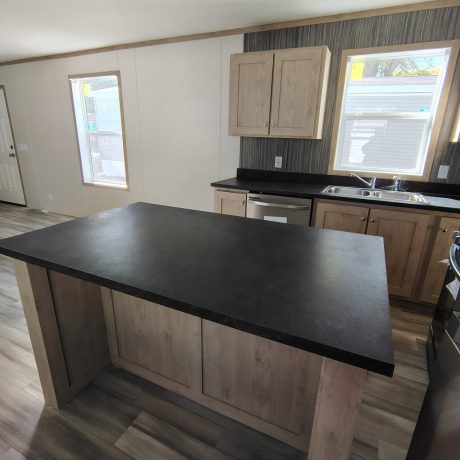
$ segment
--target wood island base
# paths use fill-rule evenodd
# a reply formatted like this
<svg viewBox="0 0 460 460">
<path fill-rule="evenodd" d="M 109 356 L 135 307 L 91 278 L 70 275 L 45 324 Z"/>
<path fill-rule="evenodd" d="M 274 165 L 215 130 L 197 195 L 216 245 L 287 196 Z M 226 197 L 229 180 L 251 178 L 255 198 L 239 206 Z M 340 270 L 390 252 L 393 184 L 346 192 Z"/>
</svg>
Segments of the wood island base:
<svg viewBox="0 0 460 460">
<path fill-rule="evenodd" d="M 14 260 L 15 269 L 45 401 L 49 406 L 60 409 L 110 364 L 117 366 L 308 453 L 308 460 L 346 460 L 349 456 L 356 421 L 367 371 L 333 360 L 235 329 L 32 264 Z"/>
</svg>

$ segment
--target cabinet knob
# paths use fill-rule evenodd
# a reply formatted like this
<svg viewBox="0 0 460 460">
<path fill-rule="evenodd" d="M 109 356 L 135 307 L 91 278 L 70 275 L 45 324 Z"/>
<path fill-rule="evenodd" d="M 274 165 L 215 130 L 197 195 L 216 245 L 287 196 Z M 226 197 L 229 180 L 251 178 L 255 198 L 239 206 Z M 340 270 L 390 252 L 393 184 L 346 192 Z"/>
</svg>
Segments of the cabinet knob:
<svg viewBox="0 0 460 460">
<path fill-rule="evenodd" d="M 363 216 L 363 218 L 362 216 L 360 220 L 363 222 L 365 222 L 367 220 L 366 217 Z"/>
<path fill-rule="evenodd" d="M 266 127 L 268 127 L 269 123 L 267 122 L 265 122 L 264 125 Z"/>
<path fill-rule="evenodd" d="M 245 204 L 245 201 L 242 201 L 241 204 L 241 206 L 245 206 L 246 202 Z"/>
<path fill-rule="evenodd" d="M 441 231 L 445 233 L 446 232 L 448 231 L 448 228 L 440 228 Z"/>
<path fill-rule="evenodd" d="M 274 121 L 272 124 L 272 127 L 276 127 L 276 123 Z"/>
<path fill-rule="evenodd" d="M 375 223 L 375 219 L 371 218 L 370 221 L 371 223 Z"/>
</svg>

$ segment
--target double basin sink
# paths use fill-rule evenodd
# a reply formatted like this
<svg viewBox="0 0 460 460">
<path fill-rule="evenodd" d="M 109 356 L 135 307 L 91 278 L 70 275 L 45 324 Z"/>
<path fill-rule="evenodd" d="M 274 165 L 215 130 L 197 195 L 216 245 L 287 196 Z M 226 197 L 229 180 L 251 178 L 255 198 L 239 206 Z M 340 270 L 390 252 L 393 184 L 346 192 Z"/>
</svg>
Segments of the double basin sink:
<svg viewBox="0 0 460 460">
<path fill-rule="evenodd" d="M 391 201 L 404 202 L 416 204 L 429 204 L 429 203 L 424 196 L 418 193 L 399 191 L 393 191 L 369 188 L 338 186 L 329 185 L 322 192 L 323 194 L 358 198 L 363 198 L 386 201 Z"/>
</svg>

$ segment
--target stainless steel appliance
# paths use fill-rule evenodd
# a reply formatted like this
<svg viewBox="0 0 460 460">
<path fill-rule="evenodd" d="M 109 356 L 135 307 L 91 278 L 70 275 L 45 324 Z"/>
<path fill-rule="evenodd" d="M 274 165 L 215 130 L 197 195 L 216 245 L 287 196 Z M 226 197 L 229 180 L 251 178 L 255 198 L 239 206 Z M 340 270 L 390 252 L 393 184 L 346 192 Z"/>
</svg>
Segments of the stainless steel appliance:
<svg viewBox="0 0 460 460">
<path fill-rule="evenodd" d="M 247 217 L 269 221 L 309 226 L 311 213 L 312 200 L 303 198 L 298 198 L 252 193 L 248 194 L 247 209 Z"/>
</svg>

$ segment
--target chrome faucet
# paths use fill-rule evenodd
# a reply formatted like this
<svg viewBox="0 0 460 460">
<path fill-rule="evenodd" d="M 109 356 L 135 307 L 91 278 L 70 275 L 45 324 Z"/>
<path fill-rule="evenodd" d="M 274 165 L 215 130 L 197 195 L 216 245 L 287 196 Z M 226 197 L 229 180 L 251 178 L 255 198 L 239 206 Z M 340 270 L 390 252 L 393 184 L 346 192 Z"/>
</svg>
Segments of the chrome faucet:
<svg viewBox="0 0 460 460">
<path fill-rule="evenodd" d="M 393 191 L 400 191 L 401 189 L 401 178 L 398 176 L 394 176 L 393 178 L 393 182 L 392 187 Z"/>
<path fill-rule="evenodd" d="M 377 179 L 376 177 L 371 178 L 369 182 L 364 179 L 356 174 L 351 172 L 349 173 L 350 177 L 354 177 L 356 178 L 365 184 L 370 188 L 375 188 Z"/>
</svg>

